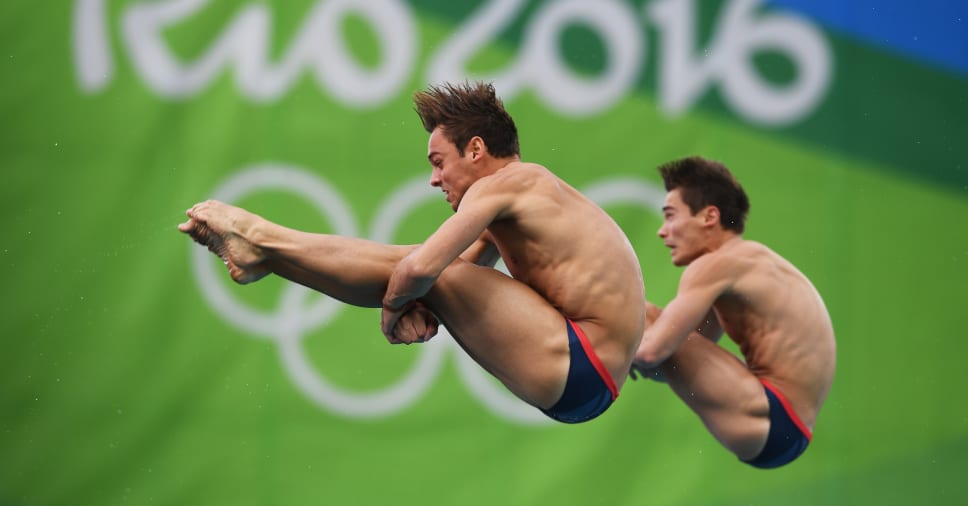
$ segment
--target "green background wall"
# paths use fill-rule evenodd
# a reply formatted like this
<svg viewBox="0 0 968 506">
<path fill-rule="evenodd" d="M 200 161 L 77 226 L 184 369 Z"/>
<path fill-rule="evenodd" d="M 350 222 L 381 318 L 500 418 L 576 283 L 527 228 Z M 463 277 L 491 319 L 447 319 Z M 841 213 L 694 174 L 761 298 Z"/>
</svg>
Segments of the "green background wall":
<svg viewBox="0 0 968 506">
<path fill-rule="evenodd" d="M 48 4 L 0 2 L 0 194 L 3 350 L 0 354 L 0 505 L 549 504 L 965 504 L 968 425 L 964 291 L 968 278 L 967 72 L 899 52 L 780 5 L 735 1 L 548 2 L 338 1 L 247 2 L 81 0 Z M 391 347 L 378 332 L 379 312 L 339 306 L 274 279 L 239 288 L 174 228 L 194 201 L 235 192 L 237 202 L 289 226 L 321 232 L 343 231 L 396 242 L 420 242 L 450 211 L 426 183 L 425 139 L 409 95 L 437 78 L 455 53 L 463 76 L 494 78 L 518 124 L 525 159 L 544 164 L 580 189 L 616 198 L 605 206 L 632 238 L 643 267 L 649 298 L 662 305 L 673 296 L 679 274 L 655 234 L 660 222 L 644 197 L 660 184 L 654 167 L 676 157 L 699 154 L 726 162 L 744 183 L 753 204 L 746 237 L 765 242 L 799 266 L 819 288 L 832 314 L 839 344 L 838 373 L 809 451 L 793 465 L 766 472 L 745 467 L 720 447 L 664 384 L 629 382 L 616 406 L 595 422 L 572 427 L 541 422 L 468 363 L 445 334 L 425 346 Z M 742 71 L 744 61 L 758 84 L 787 92 L 809 76 L 825 75 L 809 104 L 772 121 L 743 108 L 775 113 L 755 93 L 721 76 Z M 755 33 L 776 41 L 763 27 L 782 28 L 783 39 L 820 52 L 819 74 L 800 65 L 782 43 L 729 61 L 722 47 Z M 557 18 L 550 51 L 537 52 L 536 32 Z M 606 78 L 622 68 L 633 71 L 608 96 Z M 495 30 L 475 43 L 469 38 L 484 20 L 495 20 Z M 669 99 L 702 82 L 679 109 L 670 108 Z M 684 74 L 667 66 L 692 45 Z M 238 187 L 270 168 L 281 170 L 252 188 Z M 964 29 L 951 43 L 967 64 Z M 393 211 L 394 198 L 414 199 L 402 215 Z M 538 72 L 553 59 L 565 77 Z M 843 20 L 860 19 L 849 3 L 840 8 Z M 712 53 L 729 64 L 702 67 Z M 326 397 L 327 384 L 350 399 Z M 509 402 L 508 415 L 489 407 Z M 628 192 L 601 190 L 608 183 Z"/>
</svg>

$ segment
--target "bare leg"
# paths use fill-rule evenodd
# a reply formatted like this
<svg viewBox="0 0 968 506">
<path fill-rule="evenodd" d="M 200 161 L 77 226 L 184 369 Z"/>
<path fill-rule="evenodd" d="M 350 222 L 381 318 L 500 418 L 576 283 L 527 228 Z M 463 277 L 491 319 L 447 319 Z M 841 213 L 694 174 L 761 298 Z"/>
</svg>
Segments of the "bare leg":
<svg viewBox="0 0 968 506">
<path fill-rule="evenodd" d="M 179 226 L 180 230 L 221 257 L 234 280 L 241 283 L 252 282 L 272 273 L 321 292 L 347 303 L 363 307 L 380 307 L 389 277 L 394 267 L 414 247 L 387 245 L 359 238 L 301 232 L 272 223 L 243 209 L 216 201 L 205 201 L 188 210 L 189 221 Z"/>
<path fill-rule="evenodd" d="M 737 357 L 698 333 L 693 333 L 685 340 L 680 348 L 657 369 L 675 393 L 698 415 L 712 435 L 724 446 L 742 459 L 748 460 L 759 454 L 766 442 L 769 430 L 769 405 L 761 383 Z"/>
<path fill-rule="evenodd" d="M 509 390 L 528 403 L 543 408 L 551 407 L 562 396 L 570 362 L 566 320 L 555 308 L 528 286 L 492 268 L 478 266 L 466 261 L 458 260 L 447 268 L 424 299 L 426 303 L 448 329 L 453 337 L 474 360 L 503 383 Z"/>
<path fill-rule="evenodd" d="M 363 239 L 333 235 L 313 234 L 287 229 L 287 243 L 277 242 L 264 249 L 269 255 L 265 263 L 276 274 L 349 304 L 362 307 L 380 307 L 391 273 L 400 260 L 413 250 L 413 246 L 387 245 Z"/>
<path fill-rule="evenodd" d="M 563 391 L 569 366 L 567 330 L 564 317 L 544 299 L 526 285 L 495 270 L 458 259 L 445 270 L 423 301 L 448 329 L 469 355 L 523 400 L 544 409 L 556 403 Z M 379 308 L 392 270 L 415 247 L 386 245 L 358 238 L 300 232 L 277 225 L 239 208 L 208 200 L 189 211 L 190 220 L 178 228 L 221 256 L 236 281 L 247 282 L 272 272 L 353 305 Z"/>
</svg>

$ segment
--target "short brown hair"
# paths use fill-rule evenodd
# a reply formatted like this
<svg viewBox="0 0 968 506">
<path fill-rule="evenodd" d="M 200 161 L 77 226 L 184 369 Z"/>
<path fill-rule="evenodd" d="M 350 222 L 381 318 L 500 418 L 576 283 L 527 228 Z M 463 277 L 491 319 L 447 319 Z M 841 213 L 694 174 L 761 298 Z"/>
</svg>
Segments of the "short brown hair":
<svg viewBox="0 0 968 506">
<path fill-rule="evenodd" d="M 693 215 L 709 205 L 717 207 L 720 213 L 720 223 L 724 229 L 742 234 L 745 228 L 745 222 L 750 206 L 749 200 L 743 188 L 733 174 L 721 163 L 693 156 L 666 163 L 658 168 L 665 184 L 666 191 L 679 189 L 683 200 Z"/>
<path fill-rule="evenodd" d="M 475 136 L 480 136 L 484 141 L 489 152 L 496 157 L 506 157 L 519 155 L 520 151 L 516 127 L 511 117 L 504 108 L 503 102 L 496 95 L 495 89 L 491 83 L 478 82 L 474 83 L 465 82 L 461 84 L 445 83 L 431 86 L 426 90 L 415 93 L 413 98 L 416 110 L 427 132 L 433 132 L 437 126 L 442 126 L 446 138 L 456 145 L 459 153 L 463 156 L 467 143 Z"/>
</svg>

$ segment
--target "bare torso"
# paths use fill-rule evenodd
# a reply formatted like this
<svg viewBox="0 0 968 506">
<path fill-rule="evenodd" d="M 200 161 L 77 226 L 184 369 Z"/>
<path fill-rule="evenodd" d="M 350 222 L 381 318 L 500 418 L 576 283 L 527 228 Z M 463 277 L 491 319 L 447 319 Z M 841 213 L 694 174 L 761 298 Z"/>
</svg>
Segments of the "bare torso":
<svg viewBox="0 0 968 506">
<path fill-rule="evenodd" d="M 490 177 L 509 178 L 508 184 L 525 184 L 524 197 L 516 200 L 508 218 L 497 220 L 488 227 L 508 270 L 513 277 L 527 284 L 552 304 L 566 317 L 577 323 L 588 336 L 603 362 L 620 385 L 626 377 L 645 325 L 644 288 L 638 259 L 625 235 L 611 217 L 583 195 L 540 165 L 517 162 L 509 165 Z"/>
<path fill-rule="evenodd" d="M 833 379 L 835 367 L 835 342 L 831 321 L 820 295 L 808 279 L 787 260 L 760 243 L 739 239 L 728 243 L 710 254 L 733 279 L 731 286 L 714 302 L 714 309 L 723 329 L 740 348 L 752 373 L 771 382 L 788 397 L 795 411 L 809 427 L 813 427 L 820 407 L 826 397 Z"/>
</svg>

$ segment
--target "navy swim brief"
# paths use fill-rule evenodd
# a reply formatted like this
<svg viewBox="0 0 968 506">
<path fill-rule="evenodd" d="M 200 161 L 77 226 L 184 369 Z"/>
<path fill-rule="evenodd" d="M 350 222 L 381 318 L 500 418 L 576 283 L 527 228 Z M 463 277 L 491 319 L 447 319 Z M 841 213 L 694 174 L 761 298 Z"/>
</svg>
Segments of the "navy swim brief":
<svg viewBox="0 0 968 506">
<path fill-rule="evenodd" d="M 592 419 L 603 413 L 614 401 L 618 395 L 618 390 L 613 379 L 596 354 L 588 338 L 578 326 L 570 320 L 566 319 L 569 339 L 570 365 L 565 388 L 562 396 L 556 404 L 550 408 L 541 410 L 548 416 L 563 423 L 581 423 Z"/>
<path fill-rule="evenodd" d="M 796 459 L 804 452 L 812 438 L 812 434 L 795 413 L 787 400 L 780 391 L 766 380 L 760 379 L 763 384 L 769 403 L 770 428 L 766 445 L 759 455 L 746 463 L 758 468 L 769 469 L 782 466 Z"/>
</svg>

